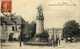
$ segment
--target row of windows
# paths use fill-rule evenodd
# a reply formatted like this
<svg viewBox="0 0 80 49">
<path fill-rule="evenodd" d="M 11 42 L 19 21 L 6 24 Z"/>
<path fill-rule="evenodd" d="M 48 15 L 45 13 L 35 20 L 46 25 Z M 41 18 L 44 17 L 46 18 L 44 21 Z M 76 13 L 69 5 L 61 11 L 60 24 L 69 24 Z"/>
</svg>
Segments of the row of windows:
<svg viewBox="0 0 80 49">
<path fill-rule="evenodd" d="M 7 35 L 9 34 L 7 33 L 1 33 Z"/>
<path fill-rule="evenodd" d="M 17 26 L 12 26 L 12 31 L 17 31 Z M 3 31 L 7 31 L 8 30 L 7 26 L 3 27 L 2 28 Z"/>
</svg>

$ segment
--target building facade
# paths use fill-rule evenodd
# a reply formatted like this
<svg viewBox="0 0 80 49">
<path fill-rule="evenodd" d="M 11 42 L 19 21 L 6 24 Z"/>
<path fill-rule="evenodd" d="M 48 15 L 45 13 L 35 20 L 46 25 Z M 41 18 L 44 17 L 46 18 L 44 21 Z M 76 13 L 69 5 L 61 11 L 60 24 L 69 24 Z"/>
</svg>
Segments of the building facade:
<svg viewBox="0 0 80 49">
<path fill-rule="evenodd" d="M 13 20 L 14 18 L 13 22 L 10 17 L 1 16 L 0 19 L 0 23 L 1 21 L 0 26 L 0 30 L 1 38 L 0 38 L 2 41 L 6 41 L 14 39 L 16 39 L 14 40 L 18 39 L 21 31 L 21 27 L 20 29 L 22 23 L 23 25 L 25 23 L 24 19 L 20 16 L 13 16 Z"/>
<path fill-rule="evenodd" d="M 53 39 L 52 38 L 52 35 L 54 35 L 54 39 L 56 39 L 56 37 L 60 38 L 58 39 L 61 40 L 62 34 L 62 28 L 47 28 L 49 29 L 44 29 L 47 31 L 49 35 L 49 40 Z"/>
</svg>

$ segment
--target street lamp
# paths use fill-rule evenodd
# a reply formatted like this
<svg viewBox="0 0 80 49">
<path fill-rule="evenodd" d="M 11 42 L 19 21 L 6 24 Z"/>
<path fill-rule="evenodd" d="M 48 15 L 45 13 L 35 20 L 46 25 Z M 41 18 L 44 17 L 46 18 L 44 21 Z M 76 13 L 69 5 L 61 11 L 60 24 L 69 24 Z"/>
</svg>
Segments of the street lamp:
<svg viewBox="0 0 80 49">
<path fill-rule="evenodd" d="M 53 31 L 52 40 L 52 46 L 54 46 L 54 28 L 51 30 Z"/>
</svg>

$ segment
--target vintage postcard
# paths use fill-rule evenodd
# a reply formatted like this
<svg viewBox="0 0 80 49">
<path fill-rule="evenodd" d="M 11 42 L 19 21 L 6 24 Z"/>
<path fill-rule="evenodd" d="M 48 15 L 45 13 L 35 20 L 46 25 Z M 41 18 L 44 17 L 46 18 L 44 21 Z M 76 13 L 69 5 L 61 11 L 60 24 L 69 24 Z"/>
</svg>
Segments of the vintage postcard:
<svg viewBox="0 0 80 49">
<path fill-rule="evenodd" d="M 80 0 L 0 0 L 0 45 L 1 49 L 80 49 Z"/>
</svg>

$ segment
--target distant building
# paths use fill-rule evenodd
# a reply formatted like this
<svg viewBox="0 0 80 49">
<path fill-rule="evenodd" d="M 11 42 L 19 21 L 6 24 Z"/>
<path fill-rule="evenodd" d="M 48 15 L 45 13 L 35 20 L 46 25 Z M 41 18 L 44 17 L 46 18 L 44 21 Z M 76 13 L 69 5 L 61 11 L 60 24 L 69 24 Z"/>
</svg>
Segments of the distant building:
<svg viewBox="0 0 80 49">
<path fill-rule="evenodd" d="M 49 28 L 44 30 L 48 31 L 49 36 L 49 40 L 50 38 L 51 40 L 53 33 L 55 38 L 56 34 L 57 35 L 61 41 L 62 32 L 62 28 Z"/>
<path fill-rule="evenodd" d="M 44 29 L 48 32 L 49 36 L 49 40 L 51 40 L 52 36 L 54 33 L 54 29 L 52 28 L 47 28 L 49 29 Z"/>
<path fill-rule="evenodd" d="M 62 33 L 62 28 L 55 28 L 54 33 L 56 33 L 58 36 L 61 41 Z"/>
<path fill-rule="evenodd" d="M 21 31 L 20 26 L 21 28 L 21 24 L 25 23 L 24 19 L 20 16 L 15 16 L 11 17 L 14 19 L 12 22 L 10 17 L 1 16 L 0 19 L 0 30 L 1 38 L 0 39 L 6 41 L 8 41 L 10 37 L 15 38 L 13 39 L 18 39 L 19 36 Z"/>
</svg>

